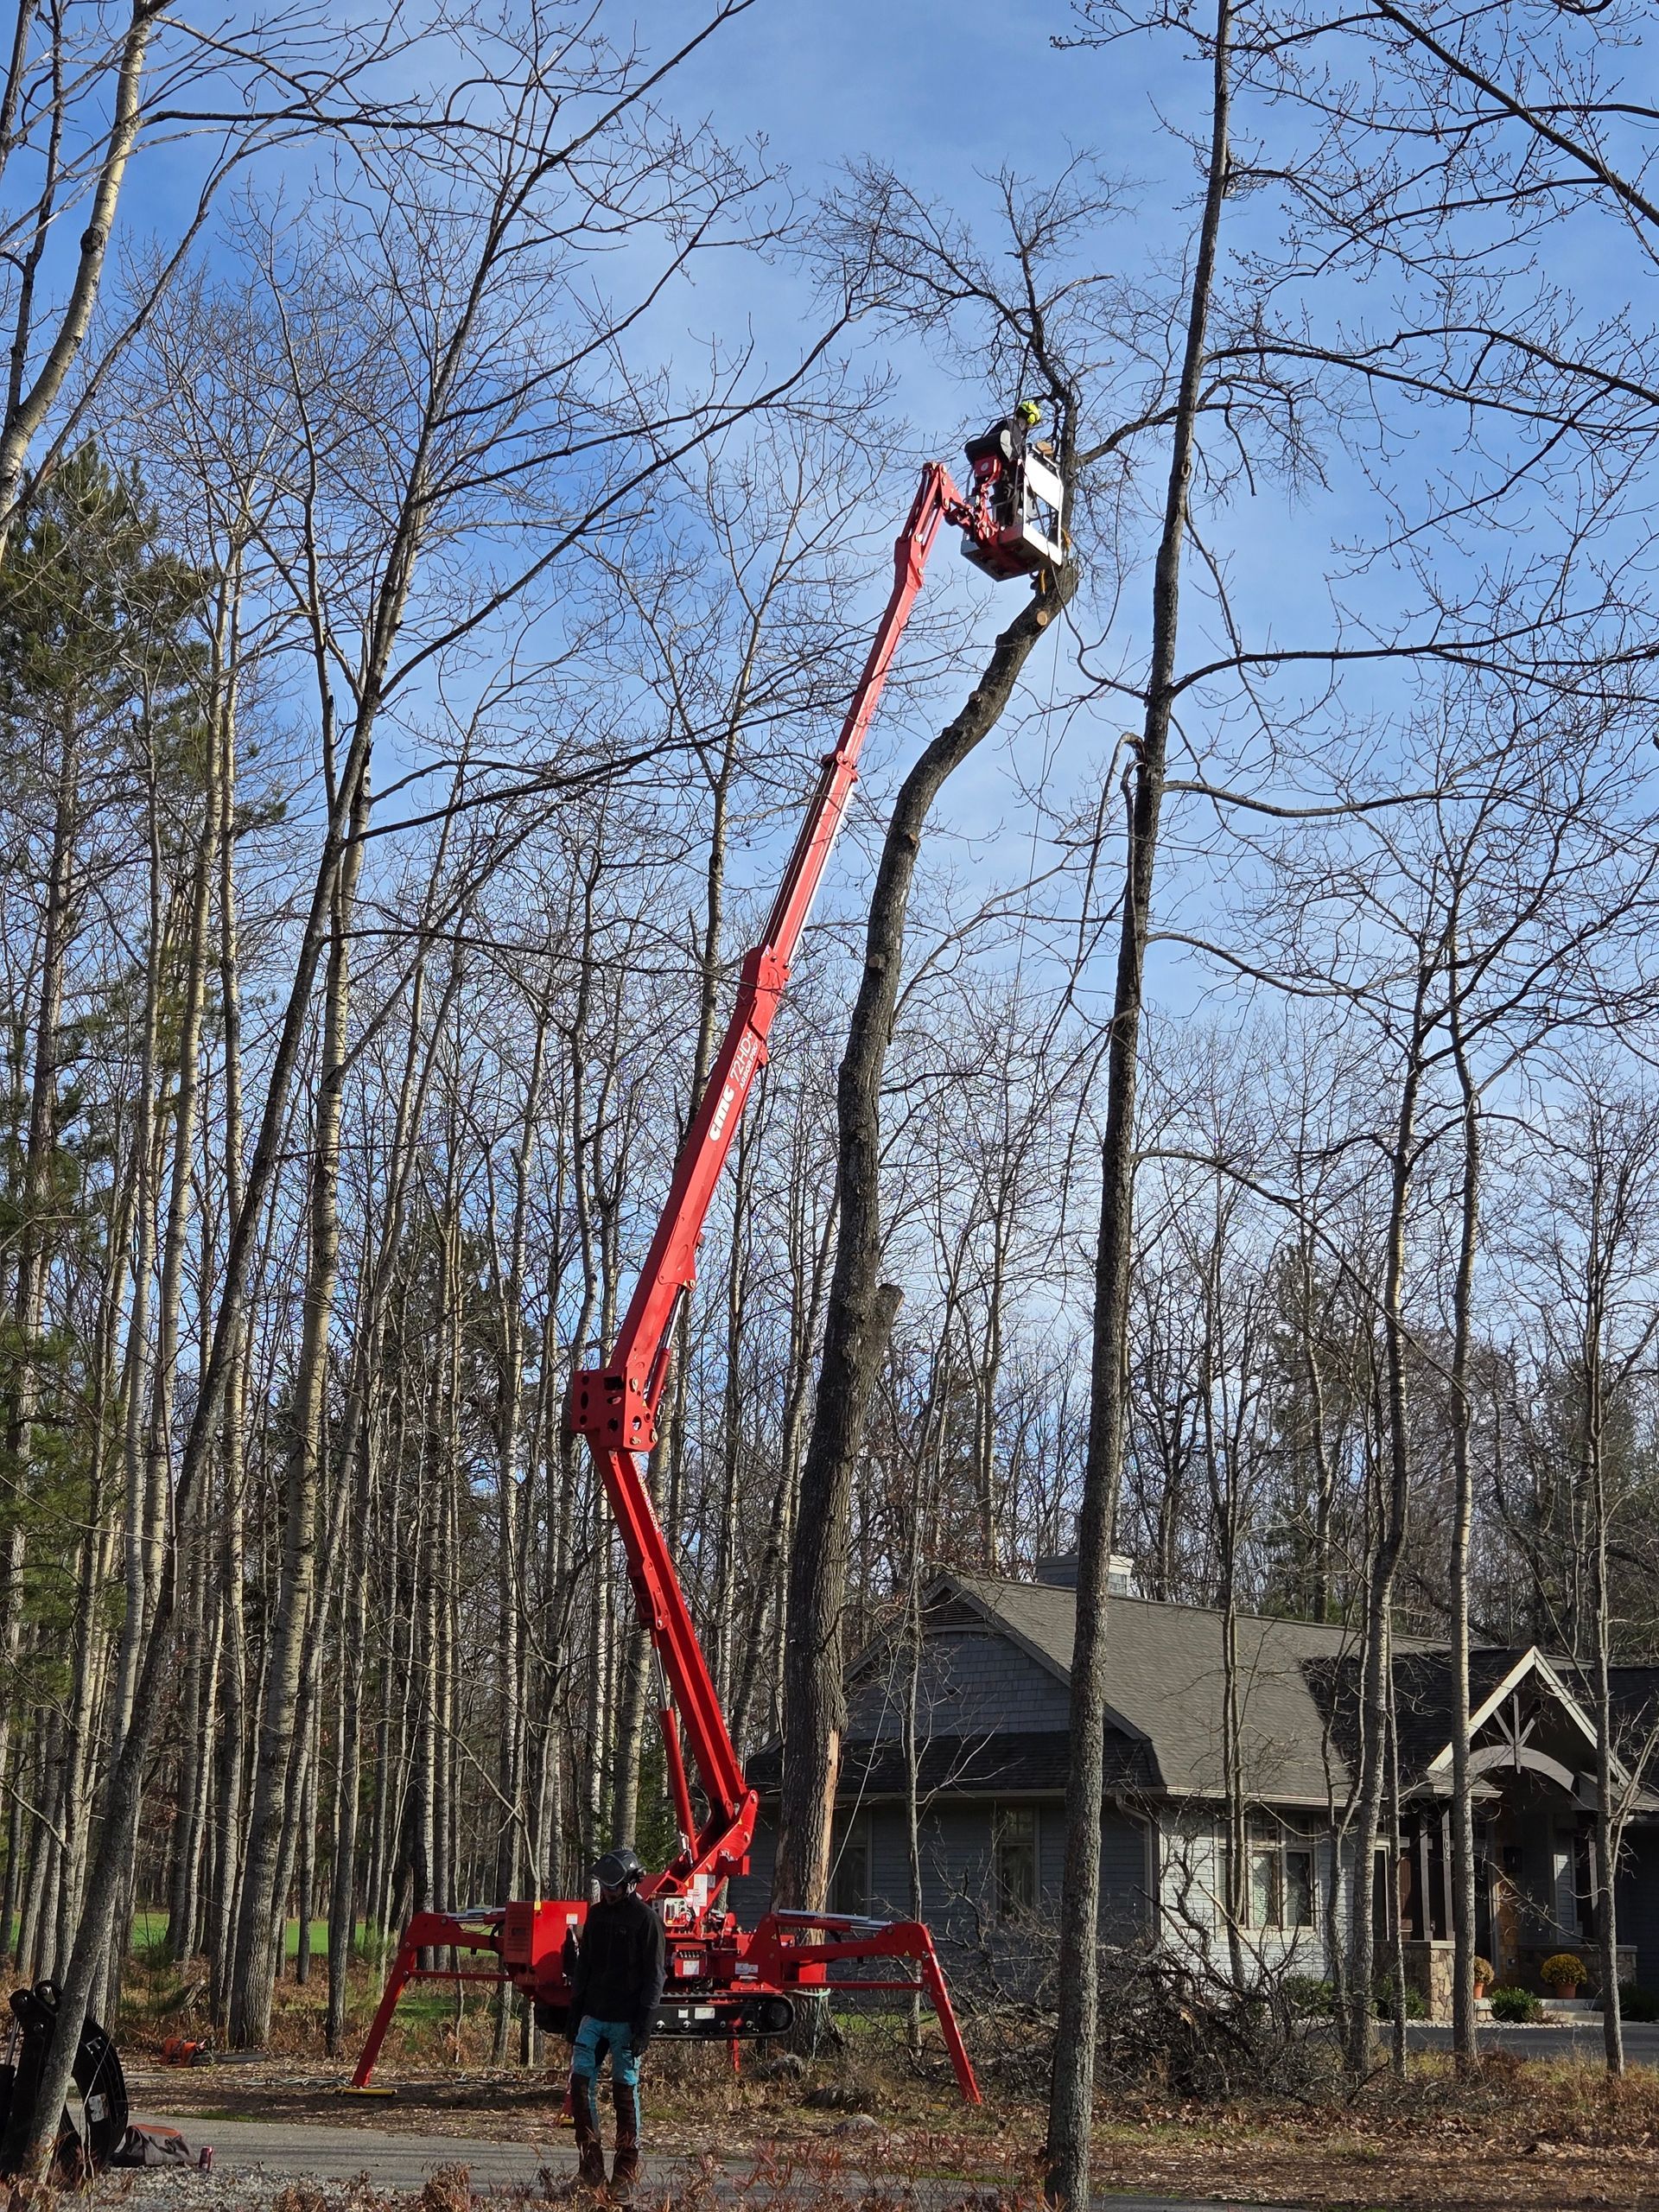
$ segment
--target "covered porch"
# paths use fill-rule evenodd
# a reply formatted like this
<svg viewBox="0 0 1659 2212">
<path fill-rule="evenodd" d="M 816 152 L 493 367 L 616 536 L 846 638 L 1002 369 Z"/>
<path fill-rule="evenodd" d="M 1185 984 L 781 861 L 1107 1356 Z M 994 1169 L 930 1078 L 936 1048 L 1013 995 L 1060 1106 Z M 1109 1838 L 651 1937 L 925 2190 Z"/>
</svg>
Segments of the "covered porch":
<svg viewBox="0 0 1659 2212">
<path fill-rule="evenodd" d="M 1578 1996 L 1598 1997 L 1594 1726 L 1548 1663 L 1531 1652 L 1498 1683 L 1471 1716 L 1477 1954 L 1491 1964 L 1494 1986 L 1517 1986 L 1548 1997 L 1541 1968 L 1555 1954 L 1576 1955 L 1586 1969 Z M 1402 1817 L 1402 1849 L 1395 1884 L 1377 1885 L 1396 1900 L 1406 1973 L 1437 2021 L 1451 2017 L 1453 1971 L 1450 1747 L 1448 1744 L 1431 1759 Z M 1618 1947 L 1619 1980 L 1635 1979 L 1637 1948 L 1633 1931 Z"/>
</svg>

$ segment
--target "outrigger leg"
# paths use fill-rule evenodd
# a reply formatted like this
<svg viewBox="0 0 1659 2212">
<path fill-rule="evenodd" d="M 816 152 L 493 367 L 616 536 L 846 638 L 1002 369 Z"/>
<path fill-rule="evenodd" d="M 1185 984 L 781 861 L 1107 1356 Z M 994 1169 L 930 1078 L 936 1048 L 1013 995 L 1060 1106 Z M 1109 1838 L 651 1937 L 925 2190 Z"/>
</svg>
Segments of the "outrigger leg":
<svg viewBox="0 0 1659 2212">
<path fill-rule="evenodd" d="M 918 1921 L 880 1922 L 854 1916 L 782 1910 L 769 1913 L 757 1926 L 749 1948 L 749 1958 L 764 1960 L 772 1980 L 794 1984 L 802 1967 L 823 1969 L 834 1963 L 872 1958 L 913 1959 L 919 1970 L 919 1979 L 868 1980 L 860 1976 L 838 1986 L 843 1993 L 883 1991 L 925 1993 L 932 2004 L 963 2101 L 976 2106 L 982 2101 L 929 1928 Z M 806 1930 L 822 1931 L 810 1940 L 800 1940 Z"/>
<path fill-rule="evenodd" d="M 401 1994 L 410 1980 L 499 1982 L 510 1978 L 503 1968 L 426 1968 L 418 1963 L 424 1950 L 496 1951 L 500 1914 L 493 1910 L 475 1916 L 422 1911 L 414 1915 L 406 1927 L 350 2084 L 340 2094 L 378 2096 L 396 2094 L 394 2090 L 372 2087 L 371 2078 Z"/>
</svg>

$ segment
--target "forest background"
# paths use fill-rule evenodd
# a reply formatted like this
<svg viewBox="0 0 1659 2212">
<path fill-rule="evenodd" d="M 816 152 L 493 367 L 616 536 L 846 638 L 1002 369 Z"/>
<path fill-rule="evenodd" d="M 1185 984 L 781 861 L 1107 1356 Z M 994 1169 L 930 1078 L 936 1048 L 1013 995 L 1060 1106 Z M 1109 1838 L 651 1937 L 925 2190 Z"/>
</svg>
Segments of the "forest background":
<svg viewBox="0 0 1659 2212">
<path fill-rule="evenodd" d="M 648 1663 L 602 1503 L 559 1420 L 567 1376 L 609 1341 L 769 881 L 856 674 L 917 465 L 1034 388 L 1073 460 L 1077 590 L 922 842 L 880 1094 L 880 1274 L 903 1294 L 848 1467 L 849 1516 L 824 1664 L 903 1616 L 934 1564 L 1018 1573 L 1077 1541 L 1131 1553 L 1146 1594 L 1349 1620 L 1382 1670 L 1392 1626 L 1606 1656 L 1653 1651 L 1656 1494 L 1652 496 L 1656 372 L 1640 14 L 1495 5 L 1452 19 L 1300 9 L 801 10 L 754 0 L 565 18 L 524 5 L 162 20 L 143 7 L 20 8 L 0 115 L 10 376 L 0 441 L 0 959 L 5 969 L 0 1916 L 19 1964 L 110 2010 L 135 1905 L 159 1904 L 233 2042 L 265 2035 L 285 1913 L 327 1920 L 327 2039 L 339 2044 L 354 1936 L 373 1949 L 413 1907 L 563 1890 L 613 1835 L 667 1836 Z M 838 1223 L 836 1090 L 876 848 L 922 735 L 958 709 L 1012 605 L 939 561 L 709 1236 L 652 1481 L 741 1751 L 776 1733 Z"/>
</svg>

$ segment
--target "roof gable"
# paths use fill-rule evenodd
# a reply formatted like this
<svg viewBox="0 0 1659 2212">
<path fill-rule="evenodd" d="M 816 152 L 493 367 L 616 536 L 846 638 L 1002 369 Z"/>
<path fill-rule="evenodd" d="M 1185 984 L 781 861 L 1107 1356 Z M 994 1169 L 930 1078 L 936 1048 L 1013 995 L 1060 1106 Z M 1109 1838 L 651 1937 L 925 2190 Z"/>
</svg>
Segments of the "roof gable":
<svg viewBox="0 0 1659 2212">
<path fill-rule="evenodd" d="M 1071 1635 L 1065 1624 L 1047 1617 L 1042 1608 L 1025 1608 L 986 1599 L 987 1587 L 1009 1592 L 1039 1591 L 1046 1594 L 1050 1586 L 991 1583 L 991 1579 L 941 1575 L 933 1586 L 936 1591 L 949 1590 L 972 1608 L 979 1617 L 1049 1673 L 1069 1693 L 1071 1680 Z M 1107 1721 L 1132 1737 L 1145 1733 L 1109 1704 L 1105 1708 Z M 1075 1605 L 1073 1601 L 1071 1622 L 1075 1623 Z"/>
<path fill-rule="evenodd" d="M 1525 1649 L 1483 1698 L 1471 1694 L 1469 1729 L 1471 1739 L 1496 1719 L 1504 1702 L 1530 1681 L 1549 1694 L 1565 1718 L 1593 1751 L 1596 1741 L 1596 1726 L 1561 1676 L 1535 1644 Z M 1450 1772 L 1453 1748 L 1448 1740 L 1427 1764 L 1430 1776 Z"/>
<path fill-rule="evenodd" d="M 846 1732 L 849 1739 L 874 1741 L 899 1736 L 912 1718 L 918 1738 L 1065 1732 L 1069 1723 L 1069 1690 L 1050 1667 L 977 1608 L 952 1603 L 928 1612 L 919 1649 L 912 1655 L 907 1638 L 890 1637 L 868 1652 L 848 1683 Z"/>
</svg>

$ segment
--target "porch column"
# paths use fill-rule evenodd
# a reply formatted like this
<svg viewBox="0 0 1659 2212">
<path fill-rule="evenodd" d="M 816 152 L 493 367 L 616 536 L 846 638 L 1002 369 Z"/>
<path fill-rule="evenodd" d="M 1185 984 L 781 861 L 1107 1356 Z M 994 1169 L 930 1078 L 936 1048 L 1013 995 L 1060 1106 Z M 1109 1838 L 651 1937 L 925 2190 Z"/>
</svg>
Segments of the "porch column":
<svg viewBox="0 0 1659 2212">
<path fill-rule="evenodd" d="M 1420 1809 L 1414 1816 L 1417 1879 L 1414 1885 L 1413 1940 L 1428 1941 L 1432 1932 L 1432 1910 L 1430 1904 L 1430 1859 L 1427 1823 Z"/>
</svg>

